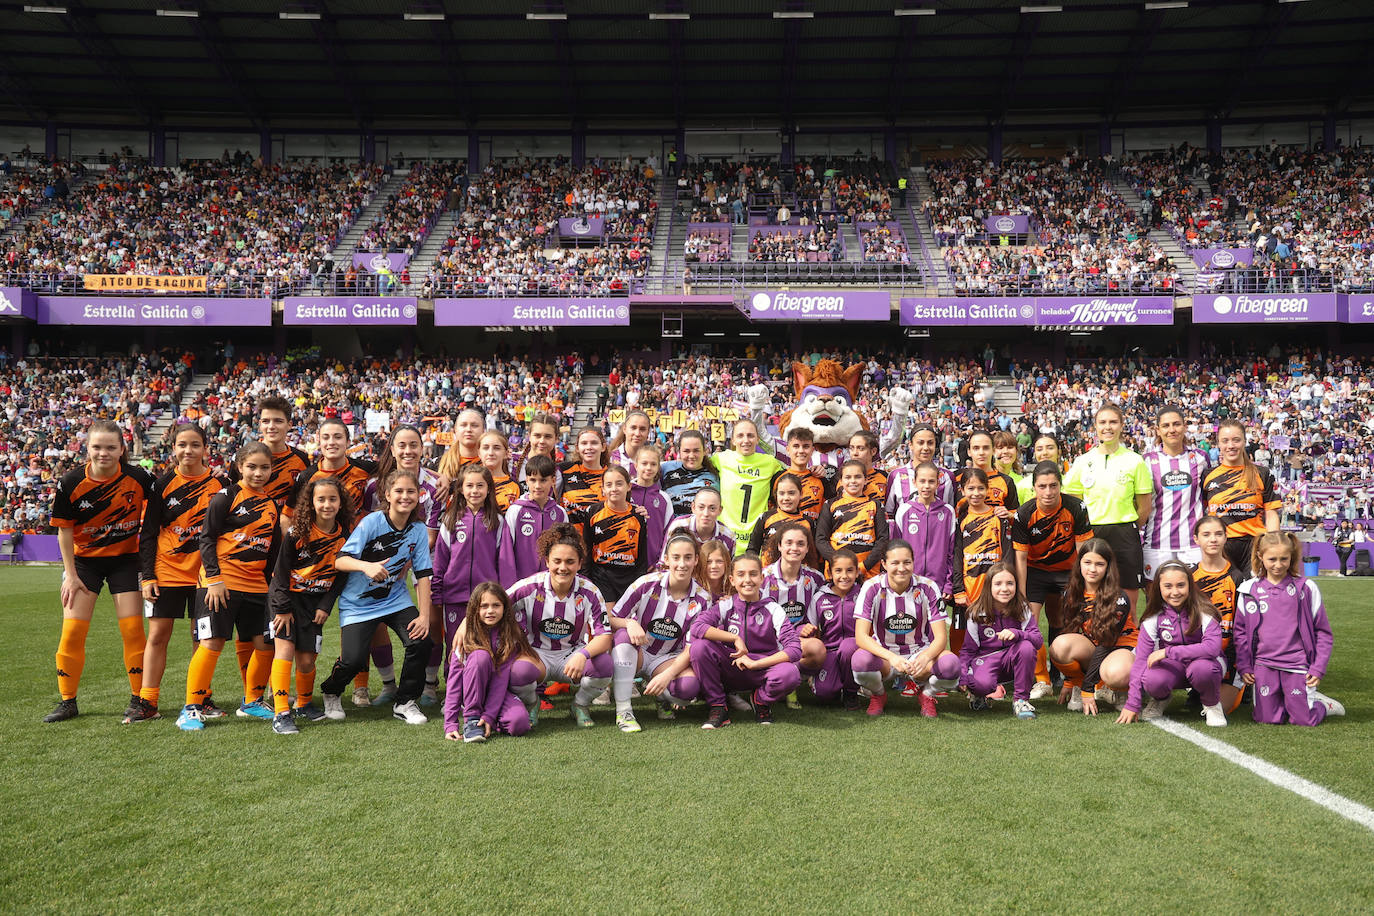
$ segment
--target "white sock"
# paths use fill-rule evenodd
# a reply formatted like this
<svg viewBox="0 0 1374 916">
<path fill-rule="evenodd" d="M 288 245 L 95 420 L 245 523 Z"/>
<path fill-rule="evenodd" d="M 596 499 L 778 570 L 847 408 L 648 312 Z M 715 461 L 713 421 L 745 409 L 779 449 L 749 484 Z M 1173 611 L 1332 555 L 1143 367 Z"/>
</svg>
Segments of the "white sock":
<svg viewBox="0 0 1374 916">
<path fill-rule="evenodd" d="M 672 706 L 685 707 L 691 704 L 689 701 L 677 698 L 666 691 L 659 696 L 667 704 Z"/>
<path fill-rule="evenodd" d="M 853 676 L 855 681 L 862 687 L 866 688 L 872 696 L 884 695 L 886 691 L 880 671 L 854 671 Z"/>
<path fill-rule="evenodd" d="M 627 713 L 631 711 L 631 695 L 638 659 L 638 649 L 630 643 L 623 643 L 614 646 L 612 650 L 613 669 L 612 692 L 617 714 Z"/>
<path fill-rule="evenodd" d="M 924 692 L 929 696 L 933 696 L 940 689 L 947 689 L 956 687 L 958 683 L 957 679 L 942 679 L 932 674 L 928 679 Z"/>
<path fill-rule="evenodd" d="M 523 684 L 525 685 L 513 686 L 509 689 L 515 694 L 526 707 L 528 712 L 535 709 L 538 703 L 535 683 Z"/>
<path fill-rule="evenodd" d="M 385 686 L 395 686 L 396 681 L 394 664 L 383 667 L 378 667 L 377 670 Z M 437 683 L 437 668 L 434 682 Z"/>
<path fill-rule="evenodd" d="M 599 677 L 595 678 L 584 676 L 581 681 L 581 685 L 576 693 L 574 701 L 581 706 L 589 706 L 592 702 L 611 682 L 611 678 Z"/>
</svg>

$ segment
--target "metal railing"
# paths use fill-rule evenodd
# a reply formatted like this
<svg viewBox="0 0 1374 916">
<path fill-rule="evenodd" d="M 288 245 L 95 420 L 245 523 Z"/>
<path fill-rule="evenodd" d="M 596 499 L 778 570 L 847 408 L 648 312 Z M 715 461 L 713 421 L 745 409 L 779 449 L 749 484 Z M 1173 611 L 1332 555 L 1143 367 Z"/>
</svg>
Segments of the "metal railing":
<svg viewBox="0 0 1374 916">
<path fill-rule="evenodd" d="M 1317 268 L 1281 268 L 1275 267 L 1255 267 L 1221 271 L 1198 271 L 1194 280 L 1192 292 L 1199 294 L 1224 294 L 1235 293 L 1258 294 L 1315 293 L 1361 293 L 1374 291 L 1374 272 L 1334 271 Z"/>
</svg>

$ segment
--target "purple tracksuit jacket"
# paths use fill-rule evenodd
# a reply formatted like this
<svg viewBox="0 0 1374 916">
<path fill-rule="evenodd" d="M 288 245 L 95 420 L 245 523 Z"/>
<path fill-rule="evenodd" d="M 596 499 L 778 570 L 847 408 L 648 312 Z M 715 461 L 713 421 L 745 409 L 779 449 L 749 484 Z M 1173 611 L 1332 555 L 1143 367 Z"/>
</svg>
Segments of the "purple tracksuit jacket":
<svg viewBox="0 0 1374 916">
<path fill-rule="evenodd" d="M 856 582 L 847 595 L 842 596 L 836 593 L 828 583 L 813 596 L 806 620 L 818 628 L 820 638 L 828 650 L 835 651 L 844 639 L 853 639 L 855 632 L 855 604 L 859 591 L 859 586 Z"/>
<path fill-rule="evenodd" d="M 516 580 L 511 539 L 504 520 L 500 520 L 495 530 L 488 529 L 481 515 L 465 509 L 452 528 L 441 526 L 435 543 L 431 592 L 434 603 L 446 606 L 466 605 L 473 588 L 484 581 L 511 582 Z"/>
<path fill-rule="evenodd" d="M 702 639 L 709 628 L 714 627 L 743 636 L 746 648 L 750 655 L 765 656 L 784 650 L 790 662 L 795 663 L 801 659 L 802 653 L 800 640 L 781 607 L 774 602 L 763 600 L 748 602 L 738 596 L 721 601 L 698 614 L 692 623 L 690 630 L 692 640 Z"/>
<path fill-rule="evenodd" d="M 1036 618 L 1027 608 L 1023 616 L 1018 618 L 995 613 L 990 623 L 978 624 L 971 619 L 967 620 L 964 641 L 959 653 L 960 672 L 967 672 L 978 658 L 1002 651 L 1021 641 L 1027 641 L 1038 650 L 1043 644 L 1043 637 Z M 1007 642 L 997 635 L 1004 630 L 1011 630 L 1018 634 L 1016 639 Z M 961 676 L 961 687 L 967 683 Z"/>
<path fill-rule="evenodd" d="M 505 523 L 513 544 L 512 560 L 514 568 L 512 579 L 501 579 L 503 586 L 531 576 L 544 569 L 538 558 L 536 543 L 539 536 L 552 525 L 568 522 L 568 514 L 551 496 L 542 509 L 532 500 L 527 497 L 521 497 L 512 502 L 505 515 Z"/>
<path fill-rule="evenodd" d="M 1311 580 L 1289 576 L 1277 585 L 1260 578 L 1249 579 L 1239 587 L 1233 630 L 1233 643 L 1236 653 L 1236 670 L 1242 674 L 1253 674 L 1257 666 L 1304 673 L 1321 678 L 1325 677 L 1333 645 L 1333 636 L 1319 590 Z"/>
<path fill-rule="evenodd" d="M 1187 664 L 1199 659 L 1216 659 L 1219 674 L 1227 668 L 1222 656 L 1222 631 L 1219 623 L 1214 617 L 1204 617 L 1198 629 L 1191 633 L 1186 632 L 1189 622 L 1188 615 L 1165 604 L 1158 614 L 1140 623 L 1126 704 L 1121 708 L 1138 713 L 1142 708 L 1145 675 L 1148 669 L 1148 656 L 1159 649 L 1165 649 L 1167 660 Z"/>
<path fill-rule="evenodd" d="M 889 532 L 890 539 L 901 538 L 912 545 L 914 557 L 914 572 L 934 582 L 944 595 L 954 594 L 953 549 L 957 528 L 955 508 L 938 500 L 930 507 L 914 499 L 901 504 Z"/>
<path fill-rule="evenodd" d="M 673 511 L 671 501 L 663 492 L 658 483 L 646 486 L 635 483 L 630 487 L 629 502 L 645 509 L 648 515 L 647 527 L 647 555 L 651 558 L 657 558 L 661 556 L 668 526 L 673 517 Z"/>
</svg>

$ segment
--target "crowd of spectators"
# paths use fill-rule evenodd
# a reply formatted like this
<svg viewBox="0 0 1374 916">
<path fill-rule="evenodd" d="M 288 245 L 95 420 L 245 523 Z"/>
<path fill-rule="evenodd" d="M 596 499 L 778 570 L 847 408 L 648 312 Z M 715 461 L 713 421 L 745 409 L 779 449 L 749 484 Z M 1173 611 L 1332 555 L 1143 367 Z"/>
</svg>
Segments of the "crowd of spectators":
<svg viewBox="0 0 1374 916">
<path fill-rule="evenodd" d="M 306 282 L 366 205 L 382 174 L 378 167 L 361 165 L 273 164 L 234 165 L 225 160 L 187 161 L 176 167 L 155 167 L 138 160 L 116 158 L 64 198 L 52 200 L 42 213 L 0 243 L 0 271 L 25 278 L 30 286 L 79 289 L 84 274 L 206 275 L 211 292 L 272 296 L 281 286 Z"/>
<path fill-rule="evenodd" d="M 45 162 L 24 160 L 17 166 L 7 154 L 0 158 L 0 231 L 28 216 L 46 201 L 64 201 L 69 195 L 73 176 L 85 172 L 80 163 L 69 164 L 61 161 Z"/>
<path fill-rule="evenodd" d="M 683 253 L 685 261 L 691 263 L 705 263 L 728 262 L 732 257 L 732 240 L 729 226 L 711 228 L 699 228 L 689 232 L 684 243 Z"/>
<path fill-rule="evenodd" d="M 844 250 L 841 238 L 837 232 L 821 227 L 811 227 L 811 230 L 794 233 L 759 231 L 751 237 L 748 250 L 748 260 L 756 262 L 836 262 L 844 260 Z"/>
<path fill-rule="evenodd" d="M 401 252 L 412 256 L 416 254 L 452 195 L 459 190 L 466 170 L 466 162 L 430 161 L 414 163 L 397 192 L 389 195 L 377 216 L 364 232 L 356 248 L 360 252 Z"/>
<path fill-rule="evenodd" d="M 863 261 L 870 262 L 899 263 L 906 265 L 911 263 L 911 253 L 899 225 L 895 223 L 876 223 L 872 224 L 860 223 L 858 227 L 862 249 Z"/>
<path fill-rule="evenodd" d="M 1173 294 L 1179 275 L 1161 248 L 1144 238 L 1122 239 L 1114 244 L 1086 241 L 1076 244 L 1050 244 L 1021 247 L 969 245 L 944 249 L 943 258 L 953 282 L 956 295 L 1056 294 L 1065 295 L 1100 292 Z"/>
</svg>

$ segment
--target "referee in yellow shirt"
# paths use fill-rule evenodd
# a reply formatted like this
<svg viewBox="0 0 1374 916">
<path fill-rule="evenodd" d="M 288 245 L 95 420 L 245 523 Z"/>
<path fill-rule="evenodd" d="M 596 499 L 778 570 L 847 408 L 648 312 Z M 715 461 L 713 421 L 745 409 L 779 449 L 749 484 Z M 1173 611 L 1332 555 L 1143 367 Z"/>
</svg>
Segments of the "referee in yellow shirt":
<svg viewBox="0 0 1374 916">
<path fill-rule="evenodd" d="M 1152 511 L 1154 484 L 1148 466 L 1140 455 L 1122 445 L 1120 439 L 1124 423 L 1123 412 L 1115 404 L 1103 404 L 1093 418 L 1098 445 L 1076 458 L 1064 480 L 1063 491 L 1080 498 L 1086 506 L 1095 536 L 1108 541 L 1115 555 L 1122 591 L 1134 610 L 1142 579 L 1144 566 L 1140 524 Z"/>
</svg>

